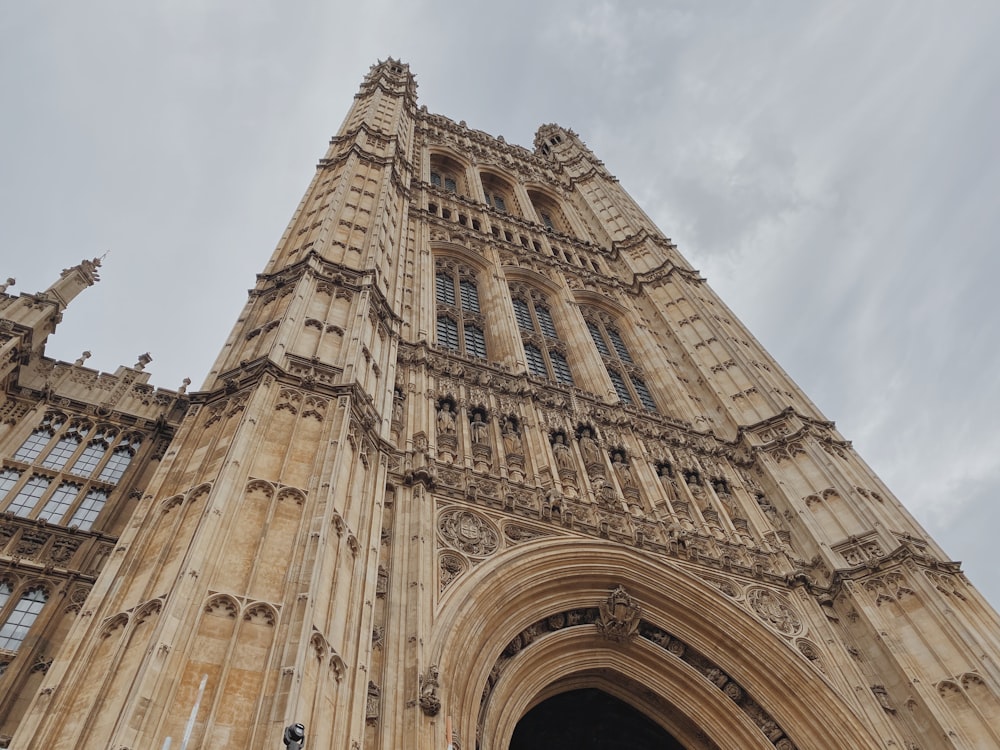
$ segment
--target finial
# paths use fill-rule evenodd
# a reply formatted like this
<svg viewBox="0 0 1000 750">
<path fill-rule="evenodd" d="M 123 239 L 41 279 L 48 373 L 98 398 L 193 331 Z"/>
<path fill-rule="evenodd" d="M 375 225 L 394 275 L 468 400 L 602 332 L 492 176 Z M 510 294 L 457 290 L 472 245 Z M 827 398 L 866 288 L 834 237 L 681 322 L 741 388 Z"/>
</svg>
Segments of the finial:
<svg viewBox="0 0 1000 750">
<path fill-rule="evenodd" d="M 181 385 L 177 391 L 178 395 L 182 395 L 187 392 L 187 388 L 192 382 L 190 378 L 185 377 L 182 381 Z"/>
<path fill-rule="evenodd" d="M 145 366 L 151 362 L 152 358 L 148 352 L 139 355 L 137 363 L 132 368 L 140 372 L 144 370 Z"/>
<path fill-rule="evenodd" d="M 0 285 L 0 293 L 6 293 L 7 289 L 12 286 L 16 284 L 16 279 L 10 276 L 6 281 L 6 282 Z"/>
<path fill-rule="evenodd" d="M 84 350 L 81 355 L 74 363 L 75 366 L 83 366 L 85 361 L 90 358 L 93 354 L 88 350 Z"/>
</svg>

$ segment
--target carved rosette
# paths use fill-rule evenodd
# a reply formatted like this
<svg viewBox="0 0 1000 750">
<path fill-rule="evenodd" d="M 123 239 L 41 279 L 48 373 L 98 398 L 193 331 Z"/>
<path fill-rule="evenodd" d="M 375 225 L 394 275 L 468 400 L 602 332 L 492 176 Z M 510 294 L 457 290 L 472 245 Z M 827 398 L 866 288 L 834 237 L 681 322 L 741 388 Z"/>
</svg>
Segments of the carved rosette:
<svg viewBox="0 0 1000 750">
<path fill-rule="evenodd" d="M 751 609 L 763 622 L 784 635 L 789 636 L 797 635 L 802 632 L 803 626 L 800 618 L 785 597 L 768 589 L 759 587 L 749 589 L 746 594 L 746 600 Z"/>
<path fill-rule="evenodd" d="M 490 555 L 498 550 L 500 542 L 500 532 L 496 526 L 480 514 L 465 509 L 454 509 L 441 512 L 438 522 L 438 530 L 443 540 L 449 545 L 468 555 L 481 557 Z"/>
</svg>

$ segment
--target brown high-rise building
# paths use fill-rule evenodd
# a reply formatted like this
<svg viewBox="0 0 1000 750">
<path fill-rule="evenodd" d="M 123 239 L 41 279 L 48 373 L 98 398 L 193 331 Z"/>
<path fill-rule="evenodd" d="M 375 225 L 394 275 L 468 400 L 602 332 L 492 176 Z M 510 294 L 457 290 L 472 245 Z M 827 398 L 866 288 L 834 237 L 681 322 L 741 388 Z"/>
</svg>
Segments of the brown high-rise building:
<svg viewBox="0 0 1000 750">
<path fill-rule="evenodd" d="M 419 108 L 409 67 L 391 59 L 372 68 L 200 391 L 154 390 L 140 361 L 111 375 L 44 357 L 44 344 L 70 300 L 97 280 L 96 261 L 70 268 L 45 293 L 0 295 L 0 746 L 54 750 L 281 749 L 286 728 L 302 722 L 309 750 L 631 748 L 778 750 L 987 748 L 1000 746 L 1000 622 L 991 607 L 654 225 L 574 132 L 555 125 L 542 126 L 530 151 Z"/>
</svg>

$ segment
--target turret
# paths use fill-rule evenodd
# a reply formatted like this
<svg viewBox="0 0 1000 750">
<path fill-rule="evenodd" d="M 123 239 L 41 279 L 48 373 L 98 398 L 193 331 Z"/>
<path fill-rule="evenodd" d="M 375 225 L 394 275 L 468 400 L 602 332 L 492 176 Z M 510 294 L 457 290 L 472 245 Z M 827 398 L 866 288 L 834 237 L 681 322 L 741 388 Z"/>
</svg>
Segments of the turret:
<svg viewBox="0 0 1000 750">
<path fill-rule="evenodd" d="M 101 258 L 95 258 L 63 270 L 57 280 L 44 291 L 34 294 L 22 294 L 17 297 L 6 295 L 6 289 L 15 282 L 11 278 L 4 286 L 3 297 L 0 301 L 0 381 L 4 380 L 18 365 L 27 361 L 32 354 L 41 354 L 48 337 L 62 319 L 62 314 L 70 302 L 84 290 L 99 281 L 98 270 L 101 264 Z"/>
</svg>

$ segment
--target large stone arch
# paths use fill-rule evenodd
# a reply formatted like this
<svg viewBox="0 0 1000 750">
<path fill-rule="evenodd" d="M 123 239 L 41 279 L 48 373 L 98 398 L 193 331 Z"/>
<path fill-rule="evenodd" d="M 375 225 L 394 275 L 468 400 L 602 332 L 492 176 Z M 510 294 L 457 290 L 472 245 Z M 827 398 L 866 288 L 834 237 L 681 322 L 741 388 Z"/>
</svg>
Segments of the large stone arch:
<svg viewBox="0 0 1000 750">
<path fill-rule="evenodd" d="M 539 620 L 572 609 L 599 606 L 616 586 L 623 585 L 642 607 L 642 620 L 676 637 L 711 660 L 772 716 L 799 750 L 874 747 L 879 744 L 826 679 L 815 672 L 784 640 L 719 592 L 678 565 L 614 543 L 592 540 L 547 538 L 530 542 L 484 561 L 450 586 L 440 601 L 428 655 L 440 667 L 443 709 L 453 717 L 464 747 L 474 749 L 478 724 L 482 724 L 481 750 L 505 750 L 518 719 L 533 705 L 563 688 L 549 686 L 594 684 L 605 689 L 597 675 L 617 674 L 641 685 L 677 710 L 721 747 L 774 748 L 750 718 L 709 681 L 643 638 L 621 643 L 606 640 L 591 625 L 547 634 L 510 665 L 515 678 L 498 681 L 481 716 L 481 701 L 490 673 L 504 648 L 523 630 Z M 648 713 L 641 698 L 619 692 L 617 697 Z M 666 729 L 682 735 L 690 730 L 652 716 Z"/>
</svg>

